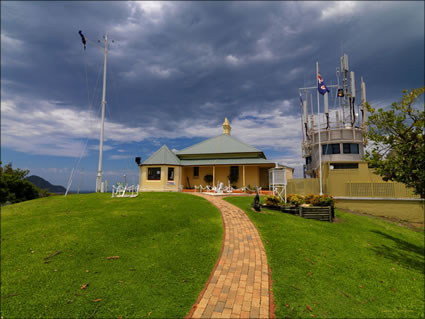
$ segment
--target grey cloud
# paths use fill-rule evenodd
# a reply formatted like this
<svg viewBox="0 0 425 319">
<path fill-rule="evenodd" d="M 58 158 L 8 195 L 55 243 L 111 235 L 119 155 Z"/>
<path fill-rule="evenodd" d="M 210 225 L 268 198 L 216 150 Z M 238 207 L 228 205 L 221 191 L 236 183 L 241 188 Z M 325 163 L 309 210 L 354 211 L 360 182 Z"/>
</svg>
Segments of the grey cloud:
<svg viewBox="0 0 425 319">
<path fill-rule="evenodd" d="M 423 2 L 354 2 L 348 14 L 341 14 L 344 3 L 324 2 L 168 2 L 160 10 L 144 8 L 135 2 L 95 2 L 2 2 L 2 61 L 19 61 L 29 65 L 25 67 L 9 62 L 2 64 L 2 96 L 26 96 L 32 99 L 61 101 L 87 111 L 87 89 L 94 102 L 94 111 L 98 110 L 100 102 L 100 88 L 94 89 L 103 61 L 103 51 L 90 43 L 84 53 L 77 31 L 81 29 L 90 41 L 98 41 L 106 30 L 115 41 L 110 47 L 108 65 L 107 116 L 112 122 L 151 131 L 170 132 L 181 128 L 184 121 L 195 123 L 207 123 L 209 127 L 219 127 L 224 117 L 237 118 L 243 112 L 252 112 L 257 115 L 275 112 L 283 100 L 289 101 L 290 107 L 284 112 L 288 116 L 298 117 L 297 89 L 305 85 L 315 85 L 315 62 L 319 60 L 323 77 L 328 83 L 335 80 L 335 72 L 341 53 L 341 41 L 350 58 L 350 66 L 359 78 L 362 74 L 368 86 L 368 97 L 372 100 L 398 100 L 402 89 L 422 86 L 424 77 L 424 29 Z M 23 47 L 18 51 L 5 47 L 10 39 L 15 39 Z"/>
</svg>

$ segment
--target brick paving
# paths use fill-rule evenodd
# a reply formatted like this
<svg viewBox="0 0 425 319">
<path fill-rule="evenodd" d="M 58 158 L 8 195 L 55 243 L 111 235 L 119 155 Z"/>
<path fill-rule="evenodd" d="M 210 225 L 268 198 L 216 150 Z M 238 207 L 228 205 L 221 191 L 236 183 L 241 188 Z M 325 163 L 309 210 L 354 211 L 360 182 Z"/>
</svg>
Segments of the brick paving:
<svg viewBox="0 0 425 319">
<path fill-rule="evenodd" d="M 225 201 L 220 197 L 196 194 L 203 197 L 219 208 L 223 216 L 224 228 L 224 242 L 220 258 L 205 287 L 187 318 L 270 318 L 275 316 L 271 310 L 272 296 L 269 278 L 269 269 L 263 244 L 257 230 L 246 214 L 241 210 Z"/>
</svg>

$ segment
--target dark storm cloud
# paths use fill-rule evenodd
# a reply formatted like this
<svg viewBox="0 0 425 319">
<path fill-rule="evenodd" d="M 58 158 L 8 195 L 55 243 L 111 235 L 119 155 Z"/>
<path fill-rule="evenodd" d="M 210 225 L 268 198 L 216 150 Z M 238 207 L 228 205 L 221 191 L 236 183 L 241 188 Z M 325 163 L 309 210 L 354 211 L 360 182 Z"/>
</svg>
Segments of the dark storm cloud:
<svg viewBox="0 0 425 319">
<path fill-rule="evenodd" d="M 350 58 L 350 68 L 356 71 L 357 80 L 362 74 L 368 86 L 368 99 L 391 101 L 399 97 L 402 89 L 422 86 L 424 72 L 423 3 L 401 2 L 379 3 L 357 2 L 353 3 L 313 2 L 172 2 L 164 4 L 105 2 L 2 2 L 2 34 L 19 42 L 18 48 L 8 48 L 2 38 L 2 74 L 3 93 L 8 97 L 18 93 L 33 98 L 61 101 L 76 108 L 87 109 L 87 92 L 84 67 L 84 53 L 86 57 L 90 95 L 93 90 L 103 59 L 102 50 L 89 43 L 85 53 L 77 31 L 81 29 L 89 40 L 98 41 L 106 30 L 115 43 L 111 45 L 108 63 L 108 116 L 126 125 L 144 127 L 152 126 L 171 131 L 184 119 L 199 121 L 208 119 L 219 126 L 224 116 L 233 118 L 243 111 L 258 110 L 271 113 L 284 99 L 293 103 L 287 114 L 298 113 L 297 89 L 305 85 L 314 85 L 316 59 L 320 61 L 322 75 L 328 82 L 335 81 L 335 72 L 341 53 L 341 41 Z M 100 88 L 94 102 L 97 109 L 100 99 Z"/>
</svg>

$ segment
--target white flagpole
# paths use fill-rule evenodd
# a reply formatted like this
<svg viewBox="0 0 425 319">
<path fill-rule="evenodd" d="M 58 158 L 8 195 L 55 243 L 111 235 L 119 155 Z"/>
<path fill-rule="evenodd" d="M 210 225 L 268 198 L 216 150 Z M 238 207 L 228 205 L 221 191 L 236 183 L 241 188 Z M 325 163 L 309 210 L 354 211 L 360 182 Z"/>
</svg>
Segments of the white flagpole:
<svg viewBox="0 0 425 319">
<path fill-rule="evenodd" d="M 318 139 L 319 165 L 319 177 L 320 191 L 320 195 L 323 195 L 322 188 L 322 171 L 321 154 L 322 150 L 321 149 L 321 138 L 320 133 L 321 135 L 320 128 L 320 103 L 319 90 L 317 90 L 317 94 L 318 120 Z M 317 60 L 316 65 L 316 81 L 318 84 L 319 68 L 319 64 Z"/>
<path fill-rule="evenodd" d="M 106 79 L 107 59 L 108 45 L 107 38 L 107 34 L 105 34 L 104 65 L 103 81 L 102 102 L 102 109 L 101 130 L 101 134 L 99 144 L 99 159 L 97 175 L 96 180 L 96 192 L 101 192 L 102 190 L 101 186 L 102 182 L 102 167 L 103 151 L 104 129 L 105 108 L 106 100 Z"/>
</svg>

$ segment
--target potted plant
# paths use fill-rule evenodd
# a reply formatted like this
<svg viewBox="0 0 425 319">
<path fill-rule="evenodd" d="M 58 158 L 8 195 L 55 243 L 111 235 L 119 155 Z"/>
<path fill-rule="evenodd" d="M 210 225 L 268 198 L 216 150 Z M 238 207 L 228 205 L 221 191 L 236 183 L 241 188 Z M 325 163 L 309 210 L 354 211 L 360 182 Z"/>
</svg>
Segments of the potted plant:
<svg viewBox="0 0 425 319">
<path fill-rule="evenodd" d="M 208 184 L 206 185 L 210 185 L 211 184 L 213 180 L 213 176 L 209 174 L 208 174 L 204 176 L 204 181 Z"/>
</svg>

